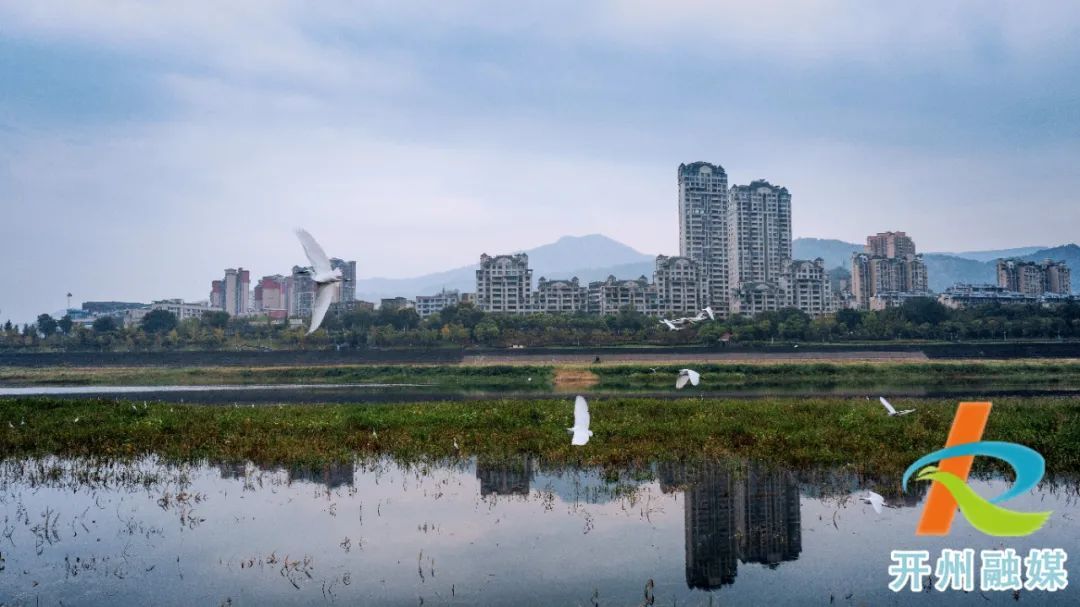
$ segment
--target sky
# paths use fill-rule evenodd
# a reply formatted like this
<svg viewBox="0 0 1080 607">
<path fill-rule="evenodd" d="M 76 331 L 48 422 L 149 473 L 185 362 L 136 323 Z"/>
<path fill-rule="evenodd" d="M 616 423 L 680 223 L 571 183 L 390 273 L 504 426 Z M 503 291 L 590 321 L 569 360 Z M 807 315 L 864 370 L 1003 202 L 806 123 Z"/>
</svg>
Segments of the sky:
<svg viewBox="0 0 1080 607">
<path fill-rule="evenodd" d="M 244 266 L 256 276 L 285 272 L 305 260 L 291 230 L 308 228 L 332 256 L 358 260 L 358 276 L 406 277 L 474 263 L 480 254 L 524 250 L 568 235 L 602 233 L 646 253 L 678 254 L 676 166 L 701 159 L 723 165 L 733 185 L 763 177 L 792 191 L 794 235 L 860 241 L 875 231 L 906 230 L 922 251 L 957 251 L 1080 241 L 1080 148 L 1080 4 L 951 0 L 936 2 L 551 1 L 542 3 L 252 0 L 179 2 L 0 0 L 0 258 L 11 274 L 0 292 L 0 317 L 23 322 L 63 308 L 67 291 L 84 300 L 202 299 L 226 267 Z"/>
</svg>

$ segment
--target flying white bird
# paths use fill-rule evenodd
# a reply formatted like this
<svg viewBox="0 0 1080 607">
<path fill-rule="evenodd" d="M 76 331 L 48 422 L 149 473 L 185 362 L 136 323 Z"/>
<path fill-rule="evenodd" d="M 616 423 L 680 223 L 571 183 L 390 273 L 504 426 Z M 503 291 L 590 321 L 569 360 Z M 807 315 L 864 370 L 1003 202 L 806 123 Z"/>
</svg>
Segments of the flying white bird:
<svg viewBox="0 0 1080 607">
<path fill-rule="evenodd" d="M 336 284 L 344 281 L 340 268 L 332 268 L 329 259 L 322 248 L 307 231 L 297 228 L 296 233 L 312 266 L 311 278 L 316 283 L 316 294 L 312 309 L 312 317 L 308 335 L 312 334 L 319 328 L 332 301 Z"/>
<path fill-rule="evenodd" d="M 689 383 L 694 386 L 698 385 L 700 381 L 700 374 L 694 370 L 688 369 L 683 369 L 679 371 L 675 386 L 678 389 L 682 389 Z"/>
<path fill-rule="evenodd" d="M 576 397 L 574 413 L 574 426 L 566 430 L 573 435 L 571 444 L 575 446 L 582 446 L 587 444 L 589 439 L 594 433 L 589 429 L 590 421 L 590 416 L 586 399 L 580 395 Z"/>
<path fill-rule="evenodd" d="M 677 331 L 682 329 L 682 327 L 678 326 L 670 320 L 665 319 L 661 319 L 661 323 L 665 325 L 669 330 L 673 331 Z"/>
<path fill-rule="evenodd" d="M 859 498 L 863 503 L 869 504 L 872 506 L 876 513 L 881 514 L 883 508 L 886 504 L 883 496 L 872 491 L 868 491 L 866 495 Z"/>
<path fill-rule="evenodd" d="M 707 306 L 701 311 L 703 312 L 707 315 L 710 320 L 715 321 L 715 314 L 711 307 L 712 306 Z"/>
<path fill-rule="evenodd" d="M 887 411 L 889 416 L 901 416 L 916 412 L 915 409 L 910 409 L 901 411 L 897 411 L 884 397 L 879 397 L 880 402 L 884 406 Z"/>
<path fill-rule="evenodd" d="M 14 429 L 15 427 L 13 423 L 9 421 L 8 423 L 9 427 L 9 428 Z"/>
</svg>

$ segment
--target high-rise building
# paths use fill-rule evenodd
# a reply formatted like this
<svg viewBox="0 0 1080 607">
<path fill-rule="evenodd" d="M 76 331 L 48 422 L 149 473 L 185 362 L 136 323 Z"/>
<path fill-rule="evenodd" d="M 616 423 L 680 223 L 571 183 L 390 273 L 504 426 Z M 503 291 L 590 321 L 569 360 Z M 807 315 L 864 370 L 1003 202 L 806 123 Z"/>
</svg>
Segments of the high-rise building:
<svg viewBox="0 0 1080 607">
<path fill-rule="evenodd" d="M 787 304 L 787 296 L 784 290 L 784 279 L 790 263 L 792 247 L 791 196 L 786 188 L 774 185 L 764 180 L 757 180 L 746 186 L 734 186 L 730 189 L 727 213 L 728 280 L 731 293 L 730 312 L 746 315 L 754 315 L 761 312 L 778 310 Z"/>
<path fill-rule="evenodd" d="M 253 308 L 256 313 L 264 314 L 275 319 L 283 319 L 288 315 L 289 303 L 289 285 L 291 281 L 283 275 L 263 276 L 254 287 Z"/>
<path fill-rule="evenodd" d="M 835 302 L 832 292 L 831 283 L 821 257 L 811 261 L 807 260 L 794 260 L 790 262 L 784 278 L 784 290 L 788 298 L 787 305 L 802 311 L 811 317 L 815 318 L 835 312 Z"/>
<path fill-rule="evenodd" d="M 230 268 L 226 269 L 224 279 L 220 281 L 213 281 L 210 296 L 211 307 L 225 311 L 231 316 L 247 316 L 250 310 L 250 272 L 241 268 L 236 269 Z"/>
<path fill-rule="evenodd" d="M 356 273 L 356 261 L 347 261 L 337 258 L 330 258 L 332 268 L 340 269 L 342 273 L 342 281 L 337 284 L 333 302 L 337 303 L 344 302 L 351 302 L 356 299 L 355 295 Z"/>
<path fill-rule="evenodd" d="M 872 256 L 890 258 L 899 258 L 916 254 L 915 245 L 911 238 L 901 231 L 891 232 L 883 232 L 868 237 L 865 251 Z"/>
<path fill-rule="evenodd" d="M 678 169 L 680 255 L 698 262 L 707 293 L 707 302 L 722 316 L 726 316 L 729 306 L 728 302 L 730 297 L 728 250 L 728 194 L 727 176 L 723 167 L 705 162 L 695 162 L 688 164 L 681 164 Z"/>
<path fill-rule="evenodd" d="M 707 284 L 699 263 L 688 257 L 670 257 L 662 255 L 656 257 L 654 277 L 654 282 L 658 292 L 661 314 L 680 315 L 687 314 L 694 315 L 708 304 Z"/>
<path fill-rule="evenodd" d="M 533 311 L 551 313 L 574 313 L 586 310 L 588 301 L 588 288 L 581 286 L 577 277 L 567 280 L 550 280 L 540 277 L 537 290 L 533 295 Z"/>
<path fill-rule="evenodd" d="M 927 268 L 921 255 L 917 254 L 914 241 L 903 232 L 884 232 L 867 238 L 865 252 L 852 254 L 851 287 L 856 307 L 864 310 L 871 309 L 871 303 L 878 309 L 894 306 L 914 297 L 924 297 L 929 295 Z"/>
<path fill-rule="evenodd" d="M 1010 291 L 1017 292 L 1036 297 L 1047 293 L 1065 295 L 1071 294 L 1071 282 L 1070 269 L 1064 261 L 1057 262 L 1047 259 L 1041 262 L 1027 261 L 1016 259 L 998 259 L 997 264 L 998 285 Z"/>
<path fill-rule="evenodd" d="M 532 271 L 528 266 L 528 256 L 523 254 L 489 256 L 485 253 L 481 256 L 480 267 L 476 272 L 476 304 L 481 310 L 491 313 L 508 313 L 517 314 L 530 312 L 530 299 L 532 284 Z"/>
<path fill-rule="evenodd" d="M 311 316 L 315 296 L 316 288 L 309 269 L 301 266 L 294 266 L 289 280 L 288 313 L 289 318 L 302 318 Z"/>
</svg>

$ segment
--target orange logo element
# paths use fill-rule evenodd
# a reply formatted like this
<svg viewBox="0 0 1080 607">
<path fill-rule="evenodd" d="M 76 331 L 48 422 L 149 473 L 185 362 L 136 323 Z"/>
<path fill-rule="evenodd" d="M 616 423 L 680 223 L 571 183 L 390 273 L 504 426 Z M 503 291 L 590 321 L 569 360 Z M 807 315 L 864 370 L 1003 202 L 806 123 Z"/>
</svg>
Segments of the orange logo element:
<svg viewBox="0 0 1080 607">
<path fill-rule="evenodd" d="M 935 481 L 930 488 L 923 513 L 916 531 L 916 535 L 933 536 L 944 536 L 948 534 L 958 507 L 957 502 L 950 490 Z M 961 444 L 978 442 L 982 438 L 990 412 L 992 404 L 988 402 L 965 402 L 960 403 L 945 445 L 946 448 Z M 974 455 L 947 458 L 940 462 L 939 469 L 952 474 L 966 482 L 973 463 Z"/>
</svg>

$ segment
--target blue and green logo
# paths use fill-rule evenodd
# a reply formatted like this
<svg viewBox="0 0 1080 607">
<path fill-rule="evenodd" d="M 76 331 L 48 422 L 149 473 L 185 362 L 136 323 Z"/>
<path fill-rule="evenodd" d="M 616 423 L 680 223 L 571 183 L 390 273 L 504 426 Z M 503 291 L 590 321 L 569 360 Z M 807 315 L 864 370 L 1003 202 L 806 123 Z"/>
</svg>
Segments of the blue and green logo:
<svg viewBox="0 0 1080 607">
<path fill-rule="evenodd" d="M 903 476 L 902 485 L 905 489 L 913 474 L 916 480 L 933 482 L 917 531 L 917 535 L 947 535 L 957 508 L 976 529 L 990 536 L 1024 536 L 1035 532 L 1045 524 L 1051 512 L 1028 513 L 1011 510 L 998 505 L 1034 488 L 1045 474 L 1045 460 L 1039 453 L 1025 446 L 1013 443 L 981 440 L 991 407 L 991 403 L 960 403 L 946 447 L 922 457 L 908 467 Z M 1015 472 L 1016 480 L 1011 488 L 995 498 L 988 500 L 977 494 L 966 482 L 975 456 L 993 457 L 1009 464 Z"/>
</svg>

